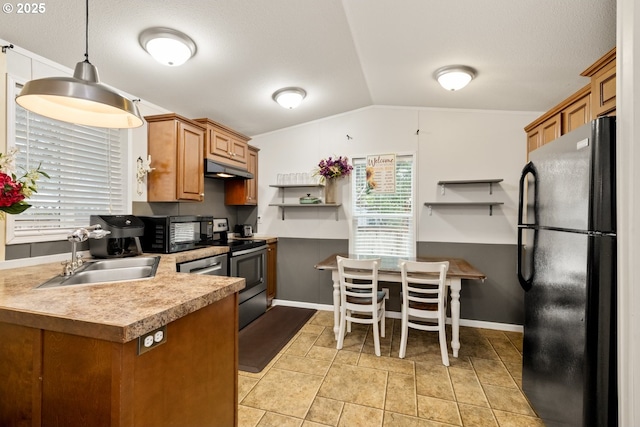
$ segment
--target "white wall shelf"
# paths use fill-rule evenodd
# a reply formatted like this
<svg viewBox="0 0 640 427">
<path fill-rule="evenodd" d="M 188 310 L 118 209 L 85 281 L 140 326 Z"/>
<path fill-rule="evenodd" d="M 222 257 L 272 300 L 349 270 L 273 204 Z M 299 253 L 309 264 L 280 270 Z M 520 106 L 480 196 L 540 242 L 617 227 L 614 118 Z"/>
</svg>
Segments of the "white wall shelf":
<svg viewBox="0 0 640 427">
<path fill-rule="evenodd" d="M 468 202 L 445 202 L 439 201 L 437 202 L 425 202 L 424 204 L 428 209 L 429 215 L 432 215 L 432 207 L 437 206 L 451 206 L 455 207 L 460 206 L 485 206 L 489 208 L 489 215 L 492 216 L 493 212 L 493 207 L 499 205 L 503 205 L 503 202 L 486 201 Z M 489 188 L 489 195 L 493 194 L 493 184 L 501 183 L 504 179 L 480 179 L 476 180 L 442 180 L 437 183 L 441 188 L 441 195 L 445 195 L 445 186 L 450 185 L 477 185 L 488 184 Z"/>
<path fill-rule="evenodd" d="M 479 180 L 448 180 L 438 181 L 438 185 L 440 185 L 441 189 L 441 194 L 444 195 L 445 193 L 445 185 L 462 185 L 485 184 L 489 184 L 489 194 L 493 194 L 492 193 L 493 184 L 495 184 L 503 181 L 503 179 L 481 179 Z"/>
<path fill-rule="evenodd" d="M 460 206 L 485 206 L 489 207 L 489 215 L 492 216 L 493 206 L 501 205 L 505 204 L 502 202 L 425 202 L 424 205 L 429 209 L 429 215 L 432 215 L 432 207 L 441 206 L 445 207 L 447 206 L 451 206 L 455 207 Z"/>
</svg>

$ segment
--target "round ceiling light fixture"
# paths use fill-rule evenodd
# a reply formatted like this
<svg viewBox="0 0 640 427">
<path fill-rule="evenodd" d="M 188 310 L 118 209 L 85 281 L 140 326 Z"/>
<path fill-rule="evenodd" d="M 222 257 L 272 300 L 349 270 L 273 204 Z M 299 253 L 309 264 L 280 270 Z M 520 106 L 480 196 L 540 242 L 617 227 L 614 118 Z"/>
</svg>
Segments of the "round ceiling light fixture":
<svg viewBox="0 0 640 427">
<path fill-rule="evenodd" d="M 288 87 L 279 90 L 275 92 L 272 96 L 273 100 L 284 108 L 289 109 L 293 109 L 299 106 L 304 98 L 306 97 L 306 92 L 304 89 L 297 87 Z"/>
<path fill-rule="evenodd" d="M 444 89 L 451 91 L 459 90 L 465 87 L 476 75 L 476 70 L 470 67 L 462 65 L 453 65 L 451 66 L 447 66 L 437 69 L 434 73 L 434 77 Z"/>
<path fill-rule="evenodd" d="M 193 40 L 183 33 L 169 28 L 154 27 L 144 30 L 139 37 L 140 45 L 157 61 L 164 65 L 171 66 L 178 66 L 183 64 L 193 56 L 196 52 L 196 45 Z"/>
</svg>

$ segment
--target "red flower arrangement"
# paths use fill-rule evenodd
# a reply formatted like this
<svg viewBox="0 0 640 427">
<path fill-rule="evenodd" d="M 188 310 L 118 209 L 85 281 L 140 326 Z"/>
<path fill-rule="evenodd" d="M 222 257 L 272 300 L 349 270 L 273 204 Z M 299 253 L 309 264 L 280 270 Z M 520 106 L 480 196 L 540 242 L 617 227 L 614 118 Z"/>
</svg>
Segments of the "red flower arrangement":
<svg viewBox="0 0 640 427">
<path fill-rule="evenodd" d="M 46 173 L 40 170 L 40 165 L 38 168 L 27 171 L 19 178 L 12 172 L 17 149 L 13 149 L 7 154 L 0 153 L 0 218 L 6 213 L 11 214 L 19 214 L 32 206 L 24 200 L 29 198 L 36 190 L 36 182 L 40 176 L 49 177 Z"/>
</svg>

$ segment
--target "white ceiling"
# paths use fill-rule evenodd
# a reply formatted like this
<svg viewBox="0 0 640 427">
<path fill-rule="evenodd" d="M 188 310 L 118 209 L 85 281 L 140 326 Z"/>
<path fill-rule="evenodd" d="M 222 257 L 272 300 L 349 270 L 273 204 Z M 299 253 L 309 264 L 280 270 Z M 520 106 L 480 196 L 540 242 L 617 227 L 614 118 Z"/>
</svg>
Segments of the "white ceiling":
<svg viewBox="0 0 640 427">
<path fill-rule="evenodd" d="M 98 69 L 103 82 L 187 117 L 208 117 L 251 136 L 371 105 L 545 111 L 589 82 L 579 74 L 616 44 L 616 0 L 208 0 L 204 1 L 92 0 L 89 5 L 89 59 Z M 45 2 L 46 10 L 43 14 L 0 14 L 0 38 L 72 69 L 85 55 L 85 2 L 81 0 L 58 0 Z M 144 29 L 155 26 L 175 28 L 187 34 L 197 43 L 197 54 L 182 67 L 167 67 L 157 63 L 139 46 L 138 36 Z M 478 77 L 460 92 L 446 92 L 431 76 L 438 67 L 460 63 L 478 69 Z M 286 86 L 301 86 L 309 93 L 303 104 L 296 110 L 284 110 L 271 99 L 272 92 Z"/>
</svg>

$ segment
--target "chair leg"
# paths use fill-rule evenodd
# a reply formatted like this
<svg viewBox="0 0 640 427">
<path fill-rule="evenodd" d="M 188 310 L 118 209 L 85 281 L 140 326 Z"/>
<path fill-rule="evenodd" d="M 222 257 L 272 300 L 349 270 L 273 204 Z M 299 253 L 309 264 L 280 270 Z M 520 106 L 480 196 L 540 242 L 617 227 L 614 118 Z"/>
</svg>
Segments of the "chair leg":
<svg viewBox="0 0 640 427">
<path fill-rule="evenodd" d="M 442 362 L 444 366 L 449 366 L 449 361 L 447 345 L 447 341 L 445 327 L 444 320 L 440 320 L 439 325 L 439 339 L 441 351 Z"/>
<path fill-rule="evenodd" d="M 374 321 L 372 325 L 373 327 L 374 342 L 375 352 L 376 356 L 381 356 L 380 345 L 379 329 L 379 325 L 377 321 Z"/>
<path fill-rule="evenodd" d="M 384 305 L 383 304 L 381 311 L 380 323 L 381 325 L 381 332 L 380 336 L 384 338 L 385 336 L 385 329 L 386 331 L 385 324 L 385 320 L 386 314 Z"/>
<path fill-rule="evenodd" d="M 340 311 L 340 320 L 338 336 L 338 340 L 336 348 L 339 350 L 343 348 L 344 338 L 345 336 L 346 310 L 342 309 Z"/>
<path fill-rule="evenodd" d="M 406 349 L 408 334 L 408 323 L 407 314 L 404 305 L 401 310 L 401 337 L 399 353 L 399 358 L 405 358 L 406 353 Z"/>
</svg>

